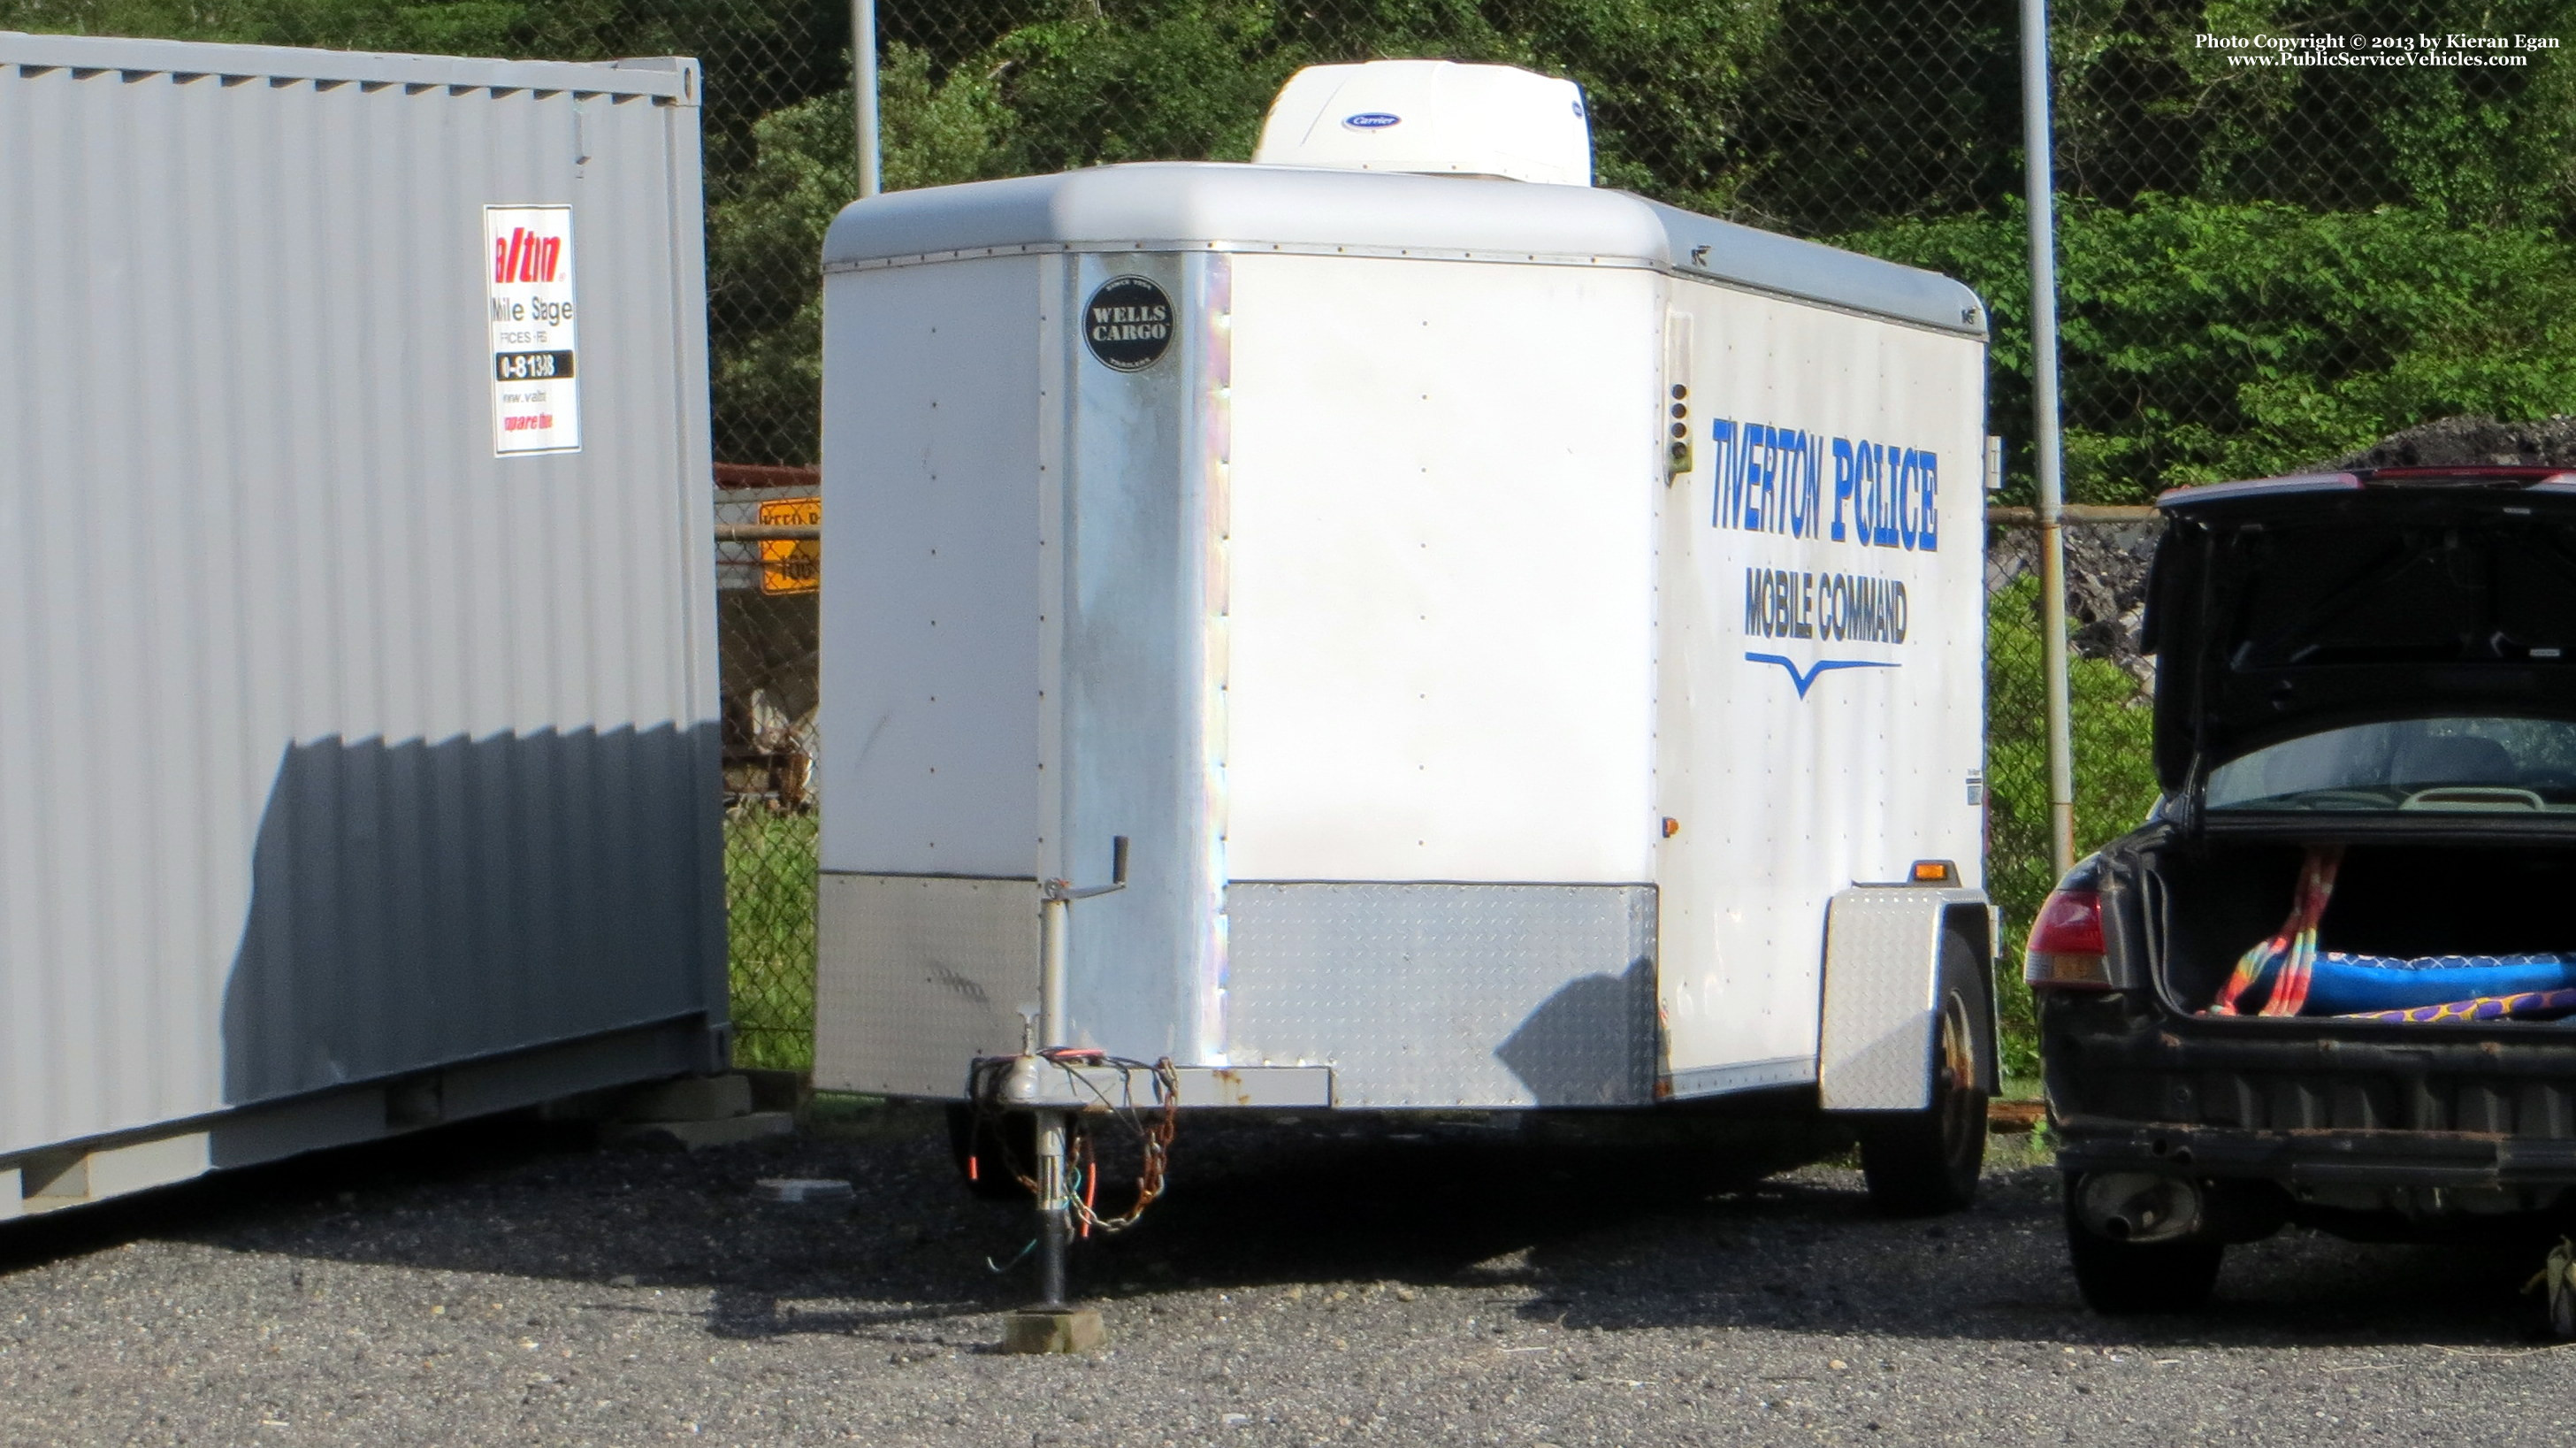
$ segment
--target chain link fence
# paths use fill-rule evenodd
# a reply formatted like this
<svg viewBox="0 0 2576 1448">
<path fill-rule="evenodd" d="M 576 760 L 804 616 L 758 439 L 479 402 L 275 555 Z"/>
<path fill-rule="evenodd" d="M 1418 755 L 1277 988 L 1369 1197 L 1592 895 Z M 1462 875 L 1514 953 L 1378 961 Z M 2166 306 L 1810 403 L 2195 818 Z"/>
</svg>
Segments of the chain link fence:
<svg viewBox="0 0 2576 1448">
<path fill-rule="evenodd" d="M 2576 397 L 2576 79 L 2561 42 L 2576 37 L 2576 0 L 2354 0 L 2326 5 L 2060 0 L 2053 20 L 2067 497 L 2077 504 L 2138 504 L 2173 484 L 2292 470 L 2444 415 L 2545 418 Z M 1277 86 L 1302 64 L 1401 56 L 1501 61 L 1574 77 L 1587 88 L 1602 184 L 1956 275 L 1987 297 L 1996 327 L 1989 424 L 2007 439 L 2006 507 L 2031 502 L 2018 23 L 2014 0 L 879 0 L 883 171 L 890 190 L 1132 159 L 1247 159 Z M 855 192 L 849 8 L 840 0 L 426 0 L 0 0 L 0 27 L 575 58 L 677 52 L 703 59 L 715 428 L 729 527 L 791 515 L 819 455 L 819 249 L 825 226 Z M 813 950 L 813 598 L 785 576 L 820 562 L 776 538 L 728 541 L 723 624 L 734 958 L 746 1060 L 798 1065 L 809 1047 Z M 2138 528 L 2088 523 L 2070 532 L 2079 845 L 2119 832 L 2144 812 L 2144 673 L 2130 634 Z M 2016 939 L 2047 880 L 2036 595 L 2027 528 L 1999 527 L 1991 579 L 1990 876 Z"/>
<path fill-rule="evenodd" d="M 737 1065 L 801 1069 L 810 1066 L 814 992 L 818 847 L 813 768 L 819 749 L 820 487 L 815 469 L 777 465 L 717 465 L 717 594 L 725 796 L 725 858 Z"/>
</svg>

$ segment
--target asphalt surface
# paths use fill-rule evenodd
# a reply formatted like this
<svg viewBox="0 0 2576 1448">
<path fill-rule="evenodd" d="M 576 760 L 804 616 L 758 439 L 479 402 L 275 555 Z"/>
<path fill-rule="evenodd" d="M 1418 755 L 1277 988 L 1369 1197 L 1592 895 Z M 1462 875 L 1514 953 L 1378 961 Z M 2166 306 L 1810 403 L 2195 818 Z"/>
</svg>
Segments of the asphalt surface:
<svg viewBox="0 0 2576 1448">
<path fill-rule="evenodd" d="M 2183 1318 L 2113 1321 L 2085 1313 L 2064 1270 L 2052 1176 L 2028 1156 L 1998 1164 L 1973 1212 L 1932 1223 L 1873 1218 L 1850 1169 L 1826 1165 L 1719 1192 L 1654 1156 L 1550 1156 L 1466 1130 L 1410 1139 L 1184 1127 L 1171 1198 L 1133 1234 L 1085 1248 L 1082 1281 L 1103 1307 L 1113 1342 L 1092 1358 L 1014 1358 L 990 1350 L 1027 1278 L 989 1271 L 1026 1241 L 1024 1217 L 959 1191 L 931 1116 L 849 1115 L 792 1140 L 681 1155 L 595 1148 L 559 1128 L 484 1124 L 248 1172 L 0 1231 L 0 1443 L 399 1444 L 865 1443 L 946 1445 L 1903 1443 L 2566 1442 L 2576 1400 L 2576 1354 L 2538 1336 L 2539 1309 L 2516 1293 L 2539 1259 L 2530 1246 L 2359 1247 L 2300 1232 L 2232 1252 L 2213 1306 Z M 772 1175 L 852 1178 L 858 1200 L 827 1208 L 762 1206 L 752 1183 Z"/>
</svg>

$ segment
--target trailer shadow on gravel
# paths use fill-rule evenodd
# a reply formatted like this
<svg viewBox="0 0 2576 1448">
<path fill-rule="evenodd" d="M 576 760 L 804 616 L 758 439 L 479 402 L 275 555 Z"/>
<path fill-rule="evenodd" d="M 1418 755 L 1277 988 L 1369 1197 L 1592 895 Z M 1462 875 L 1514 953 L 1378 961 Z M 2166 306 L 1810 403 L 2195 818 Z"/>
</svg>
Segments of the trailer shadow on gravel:
<svg viewBox="0 0 2576 1448">
<path fill-rule="evenodd" d="M 2170 1318 L 2101 1319 L 2081 1309 L 2064 1266 L 2054 1176 L 2044 1164 L 1991 1172 L 1980 1204 L 1953 1218 L 1899 1221 L 1873 1215 L 1854 1170 L 1830 1163 L 1745 1182 L 1649 1151 L 1535 1149 L 1492 1130 L 1187 1124 L 1175 1153 L 1172 1191 L 1133 1232 L 1077 1248 L 1076 1287 L 1139 1332 L 1179 1297 L 1220 1292 L 1314 1305 L 1462 1289 L 1526 1322 L 1605 1331 L 1764 1329 L 1945 1340 L 2336 1345 L 2422 1343 L 2486 1350 L 2525 1344 L 2539 1315 L 2516 1291 L 2539 1259 L 2525 1243 L 2473 1248 L 2360 1247 L 2301 1232 L 2235 1251 L 2207 1310 Z M 473 1124 L 252 1169 L 0 1231 L 0 1274 L 154 1237 L 285 1258 L 598 1283 L 584 1312 L 696 1315 L 720 1338 L 848 1334 L 903 1352 L 981 1348 L 997 1335 L 990 1316 L 1024 1298 L 1026 1214 L 960 1190 L 935 1112 L 897 1109 L 848 1114 L 789 1140 L 687 1154 L 596 1148 L 575 1130 L 521 1120 Z M 857 1200 L 827 1209 L 757 1203 L 753 1182 L 778 1175 L 850 1178 Z M 704 1311 L 654 1298 L 651 1288 L 706 1290 Z"/>
</svg>

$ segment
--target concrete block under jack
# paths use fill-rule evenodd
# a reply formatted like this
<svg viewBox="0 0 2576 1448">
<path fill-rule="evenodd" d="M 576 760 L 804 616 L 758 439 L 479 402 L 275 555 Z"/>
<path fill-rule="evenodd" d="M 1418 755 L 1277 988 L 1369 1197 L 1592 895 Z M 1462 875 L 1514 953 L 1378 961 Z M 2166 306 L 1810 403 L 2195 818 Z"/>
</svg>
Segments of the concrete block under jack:
<svg viewBox="0 0 2576 1448">
<path fill-rule="evenodd" d="M 790 1135 L 796 1129 L 793 1114 L 786 1112 L 754 1112 L 725 1119 L 635 1122 L 612 1125 L 602 1133 L 606 1142 L 687 1149 L 727 1145 L 763 1138 Z"/>
<path fill-rule="evenodd" d="M 1003 1351 L 1013 1354 L 1071 1354 L 1095 1351 L 1106 1343 L 1105 1330 L 1098 1310 L 1088 1308 L 1033 1306 L 1014 1311 L 1006 1317 Z"/>
</svg>

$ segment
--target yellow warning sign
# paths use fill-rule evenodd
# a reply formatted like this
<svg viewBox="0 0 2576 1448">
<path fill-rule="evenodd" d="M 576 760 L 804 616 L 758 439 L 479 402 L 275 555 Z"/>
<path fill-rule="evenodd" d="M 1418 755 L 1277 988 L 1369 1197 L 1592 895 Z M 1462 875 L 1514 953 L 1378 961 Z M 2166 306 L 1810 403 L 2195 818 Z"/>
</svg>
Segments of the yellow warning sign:
<svg viewBox="0 0 2576 1448">
<path fill-rule="evenodd" d="M 813 592 L 819 588 L 820 546 L 819 541 L 765 539 L 758 543 L 761 566 L 761 590 L 767 594 L 791 594 Z M 820 527 L 821 507 L 819 496 L 767 500 L 758 504 L 758 522 L 765 526 Z"/>
</svg>

